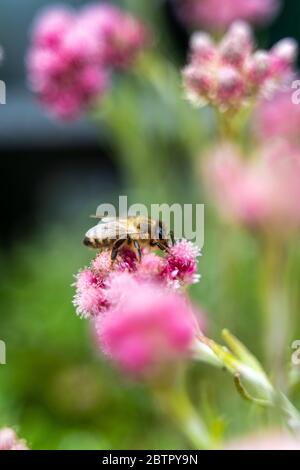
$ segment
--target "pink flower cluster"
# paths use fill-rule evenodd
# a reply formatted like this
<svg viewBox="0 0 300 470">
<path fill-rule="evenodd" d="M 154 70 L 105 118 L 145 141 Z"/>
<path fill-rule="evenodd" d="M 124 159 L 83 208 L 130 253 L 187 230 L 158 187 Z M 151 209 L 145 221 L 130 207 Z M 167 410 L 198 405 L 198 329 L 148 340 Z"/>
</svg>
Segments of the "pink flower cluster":
<svg viewBox="0 0 300 470">
<path fill-rule="evenodd" d="M 272 100 L 263 100 L 259 105 L 254 120 L 256 133 L 259 139 L 259 140 L 266 141 L 279 138 L 284 139 L 291 143 L 299 145 L 300 143 L 300 106 L 292 102 L 292 91 L 286 91 L 288 90 L 277 93 Z"/>
<path fill-rule="evenodd" d="M 111 285 L 112 279 L 118 278 L 119 274 L 126 273 L 137 282 L 147 282 L 159 284 L 176 291 L 183 287 L 198 281 L 199 277 L 197 273 L 197 258 L 200 254 L 199 249 L 190 242 L 183 240 L 174 245 L 164 257 L 159 256 L 155 253 L 147 252 L 144 253 L 140 262 L 138 262 L 136 255 L 131 249 L 127 248 L 122 249 L 115 262 L 111 263 L 111 255 L 109 250 L 105 250 L 99 253 L 92 262 L 90 267 L 79 272 L 76 278 L 76 293 L 74 301 L 78 314 L 83 317 L 94 317 L 109 309 L 111 305 L 111 297 L 113 296 L 116 305 L 115 293 L 111 293 L 112 290 Z M 117 289 L 117 295 L 123 289 Z"/>
<path fill-rule="evenodd" d="M 271 450 L 275 451 L 282 450 L 300 450 L 300 436 L 277 429 L 272 429 L 243 437 L 235 441 L 230 443 L 226 446 L 226 450 Z"/>
<path fill-rule="evenodd" d="M 83 9 L 80 18 L 81 25 L 83 29 L 89 31 L 96 39 L 101 49 L 101 57 L 105 66 L 111 68 L 127 68 L 133 65 L 139 53 L 149 41 L 150 37 L 149 32 L 143 23 L 139 21 L 133 16 L 124 12 L 118 8 L 104 3 L 99 4 L 95 4 Z"/>
<path fill-rule="evenodd" d="M 237 20 L 244 20 L 256 24 L 262 24 L 266 23 L 275 16 L 279 9 L 280 4 L 279 0 L 176 0 L 179 17 L 187 24 L 193 27 L 203 27 L 210 30 L 221 31 L 225 29 L 233 22 Z"/>
<path fill-rule="evenodd" d="M 269 95 L 282 87 L 291 77 L 293 73 L 298 50 L 296 42 L 292 39 L 284 39 L 278 42 L 270 51 L 262 50 L 255 50 L 252 31 L 248 24 L 239 21 L 232 25 L 219 44 L 215 43 L 211 36 L 205 33 L 194 33 L 191 39 L 191 53 L 190 62 L 183 70 L 184 85 L 188 99 L 196 105 L 204 105 L 209 104 L 223 111 L 231 110 L 235 111 L 248 104 L 254 99 L 262 95 Z"/>
<path fill-rule="evenodd" d="M 26 445 L 25 441 L 18 439 L 18 438 L 14 430 L 10 428 L 4 428 L 0 429 L 0 451 L 3 450 L 28 450 L 28 448 Z"/>
<path fill-rule="evenodd" d="M 197 323 L 190 306 L 185 298 L 181 295 L 163 290 L 156 285 L 145 282 L 138 282 L 124 274 L 112 284 L 112 288 L 122 288 L 123 298 L 111 311 L 102 318 L 98 317 L 95 322 L 96 332 L 102 351 L 120 366 L 123 370 L 137 374 L 149 375 L 163 364 L 179 360 L 187 356 L 197 330 Z"/>
<path fill-rule="evenodd" d="M 211 194 L 218 209 L 225 219 L 246 225 L 251 228 L 256 228 L 266 231 L 272 231 L 284 235 L 300 228 L 300 151 L 282 141 L 273 144 L 269 144 L 259 149 L 254 155 L 246 158 L 235 148 L 228 145 L 219 147 L 216 151 L 209 155 L 206 161 L 204 175 Z"/>
<path fill-rule="evenodd" d="M 145 250 L 140 263 L 133 251 L 128 248 L 121 250 L 115 262 L 111 262 L 110 250 L 101 251 L 92 262 L 89 268 L 82 271 L 76 276 L 76 293 L 73 301 L 79 315 L 93 320 L 97 339 L 100 349 L 123 369 L 136 374 L 147 374 L 153 371 L 163 363 L 179 359 L 187 355 L 198 328 L 196 318 L 181 288 L 197 280 L 197 257 L 200 251 L 191 243 L 185 240 L 175 244 L 164 257 Z"/>
<path fill-rule="evenodd" d="M 65 119 L 73 119 L 77 117 L 105 94 L 110 84 L 110 73 L 112 69 L 120 67 L 128 67 L 132 64 L 147 41 L 147 33 L 145 28 L 137 19 L 115 7 L 104 4 L 86 7 L 78 12 L 62 7 L 51 8 L 38 17 L 33 31 L 31 48 L 28 55 L 27 62 L 29 80 L 31 88 L 37 95 L 42 105 L 58 118 Z"/>
</svg>

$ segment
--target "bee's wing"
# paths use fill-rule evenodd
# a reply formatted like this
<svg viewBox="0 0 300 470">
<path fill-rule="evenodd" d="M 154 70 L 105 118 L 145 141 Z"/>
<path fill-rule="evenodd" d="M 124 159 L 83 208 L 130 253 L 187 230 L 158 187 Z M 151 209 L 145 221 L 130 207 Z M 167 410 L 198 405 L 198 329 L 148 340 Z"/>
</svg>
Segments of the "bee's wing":
<svg viewBox="0 0 300 470">
<path fill-rule="evenodd" d="M 98 240 L 108 239 L 127 238 L 127 227 L 119 223 L 119 220 L 115 218 L 108 218 L 106 219 L 102 219 L 97 225 L 93 227 L 86 233 L 86 237 Z"/>
<path fill-rule="evenodd" d="M 126 231 L 127 235 L 131 236 L 135 236 L 137 238 L 146 239 L 144 238 L 149 238 L 148 233 L 148 219 L 144 218 L 139 220 L 138 225 L 139 223 L 139 228 L 137 228 L 137 226 L 135 222 L 135 218 L 131 217 L 127 218 L 120 218 L 119 221 L 119 225 L 123 227 Z"/>
<path fill-rule="evenodd" d="M 90 229 L 86 234 L 86 237 L 89 238 L 98 240 L 109 239 L 118 239 L 123 238 L 125 239 L 129 236 L 138 236 L 141 238 L 149 238 L 146 223 L 145 227 L 141 226 L 139 231 L 130 218 L 105 217 L 100 220 L 98 224 Z"/>
<path fill-rule="evenodd" d="M 114 221 L 118 219 L 116 217 L 112 217 L 97 215 L 98 214 L 93 214 L 89 216 L 91 217 L 89 218 L 98 219 L 99 219 L 100 222 L 105 222 L 103 223 Z"/>
<path fill-rule="evenodd" d="M 148 219 L 145 219 L 139 220 L 139 228 L 137 228 L 136 222 L 134 217 L 120 217 L 117 221 L 119 229 L 120 237 L 118 238 L 125 238 L 129 236 L 130 237 L 131 236 L 135 238 L 145 239 L 149 238 L 148 229 Z"/>
</svg>

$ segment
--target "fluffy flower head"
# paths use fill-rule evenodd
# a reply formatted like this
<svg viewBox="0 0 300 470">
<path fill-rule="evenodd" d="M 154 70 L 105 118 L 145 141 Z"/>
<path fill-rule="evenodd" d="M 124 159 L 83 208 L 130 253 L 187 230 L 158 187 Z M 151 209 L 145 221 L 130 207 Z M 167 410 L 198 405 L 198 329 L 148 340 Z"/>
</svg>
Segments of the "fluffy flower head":
<svg viewBox="0 0 300 470">
<path fill-rule="evenodd" d="M 255 115 L 255 130 L 260 140 L 265 141 L 272 139 L 281 138 L 295 144 L 300 144 L 299 128 L 300 130 L 300 106 L 293 103 L 291 91 L 282 91 L 275 95 L 271 101 L 266 99 L 261 102 Z"/>
<path fill-rule="evenodd" d="M 73 303 L 79 316 L 84 317 L 96 316 L 105 310 L 108 304 L 107 301 L 105 286 L 102 278 L 94 272 L 88 269 L 85 269 L 77 274 L 75 283 L 76 289 L 76 294 L 74 298 Z"/>
<path fill-rule="evenodd" d="M 104 64 L 109 67 L 126 68 L 132 65 L 141 51 L 148 45 L 149 33 L 143 23 L 138 19 L 131 15 L 124 12 L 118 8 L 110 5 L 107 2 L 100 5 L 95 4 L 84 8 L 81 13 L 81 23 L 84 28 L 92 32 L 94 36 L 102 47 L 101 53 Z"/>
<path fill-rule="evenodd" d="M 218 210 L 225 219 L 264 231 L 275 230 L 279 233 L 285 234 L 300 228 L 300 151 L 286 144 L 279 142 L 273 145 L 261 148 L 248 160 L 234 148 L 229 146 L 221 147 L 207 157 L 204 174 L 209 191 Z"/>
<path fill-rule="evenodd" d="M 232 24 L 220 43 L 215 43 L 211 37 L 202 33 L 195 33 L 191 40 L 191 54 L 190 61 L 183 71 L 184 88 L 188 99 L 196 105 L 203 105 L 210 104 L 222 111 L 238 111 L 241 107 L 246 105 L 252 100 L 260 96 L 267 96 L 279 89 L 293 76 L 294 66 L 297 55 L 297 43 L 291 39 L 282 40 L 269 51 L 259 50 L 254 50 L 254 42 L 251 29 L 248 24 L 239 21 Z"/>
<path fill-rule="evenodd" d="M 109 4 L 102 4 L 82 9 L 77 12 L 62 7 L 48 9 L 39 16 L 35 22 L 32 35 L 32 42 L 27 59 L 28 76 L 31 89 L 37 96 L 42 105 L 54 116 L 61 119 L 75 119 L 85 112 L 108 91 L 110 83 L 110 73 L 112 68 L 120 67 L 125 68 L 132 65 L 140 51 L 145 47 L 147 34 L 146 29 L 138 19 Z"/>
<path fill-rule="evenodd" d="M 170 290 L 180 290 L 180 288 L 196 282 L 200 279 L 197 273 L 197 258 L 199 254 L 198 248 L 190 242 L 183 240 L 174 245 L 165 256 L 143 250 L 141 261 L 138 260 L 134 251 L 128 247 L 122 248 L 114 262 L 111 261 L 111 250 L 104 250 L 97 254 L 90 266 L 77 274 L 75 283 L 76 291 L 73 302 L 76 308 L 77 314 L 82 317 L 96 317 L 113 308 L 119 303 L 120 296 L 123 297 L 128 283 L 128 291 L 132 292 L 131 286 L 135 286 L 135 290 L 139 291 L 139 283 L 147 282 L 161 288 L 163 287 Z"/>
<path fill-rule="evenodd" d="M 75 20 L 75 14 L 73 10 L 63 7 L 46 8 L 42 13 L 38 15 L 35 21 L 32 40 L 35 46 L 40 47 L 53 48 L 53 49 L 57 48 L 64 36 L 71 28 Z"/>
<path fill-rule="evenodd" d="M 170 250 L 166 258 L 167 262 L 167 270 L 171 279 L 178 279 L 189 284 L 199 281 L 199 275 L 197 275 L 197 258 L 200 254 L 200 250 L 191 242 L 186 240 L 181 241 L 176 243 Z"/>
<path fill-rule="evenodd" d="M 14 430 L 10 428 L 3 428 L 1 429 L 0 430 L 0 450 L 28 450 L 25 441 L 18 439 L 18 438 Z"/>
<path fill-rule="evenodd" d="M 96 319 L 96 329 L 102 351 L 123 369 L 136 374 L 145 374 L 167 362 L 179 360 L 187 355 L 195 334 L 196 323 L 189 306 L 183 297 L 173 293 L 162 291 L 155 286 L 145 283 L 140 283 L 138 289 L 127 289 L 122 301 L 117 308 L 104 317 Z"/>
<path fill-rule="evenodd" d="M 59 13 L 50 11 L 38 21 L 34 31 L 32 45 L 27 58 L 28 75 L 31 88 L 37 95 L 41 104 L 55 116 L 64 119 L 73 119 L 77 117 L 88 108 L 96 97 L 101 97 L 106 91 L 109 85 L 108 75 L 99 61 L 98 45 L 95 38 L 86 30 L 82 29 L 76 18 L 64 22 L 64 28 L 56 17 Z M 55 36 L 53 31 L 54 25 L 58 29 Z M 58 27 L 53 20 L 53 16 L 59 24 Z M 60 12 L 59 18 L 64 15 Z M 69 17 L 66 11 L 65 16 Z"/>
</svg>

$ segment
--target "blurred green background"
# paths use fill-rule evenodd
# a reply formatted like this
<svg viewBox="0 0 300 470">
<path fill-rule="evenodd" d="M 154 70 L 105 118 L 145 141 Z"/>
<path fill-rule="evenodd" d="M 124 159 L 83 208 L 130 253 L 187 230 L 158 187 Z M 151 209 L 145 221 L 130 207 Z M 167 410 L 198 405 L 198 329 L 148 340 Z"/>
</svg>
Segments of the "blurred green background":
<svg viewBox="0 0 300 470">
<path fill-rule="evenodd" d="M 0 367 L 0 426 L 13 425 L 33 449 L 173 449 L 189 447 L 180 433 L 164 420 L 145 387 L 123 377 L 97 354 L 87 323 L 76 316 L 72 304 L 74 274 L 94 256 L 80 242 L 91 223 L 88 217 L 101 202 L 116 202 L 119 194 L 128 194 L 131 202 L 207 202 L 198 175 L 202 150 L 214 134 L 213 117 L 209 111 L 194 111 L 182 98 L 179 72 L 186 59 L 188 33 L 176 19 L 171 3 L 166 1 L 131 0 L 116 2 L 141 15 L 153 29 L 156 39 L 153 52 L 149 54 L 136 74 L 116 78 L 113 89 L 94 120 L 85 119 L 70 125 L 56 123 L 43 114 L 26 88 L 24 56 L 28 46 L 30 23 L 41 6 L 51 2 L 32 0 L 2 0 L 0 7 L 0 42 L 6 51 L 6 59 L 0 72 L 8 87 L 8 104 L 0 107 L 0 148 L 2 212 L 0 287 L 1 296 L 0 337 L 7 344 L 7 364 Z M 263 316 L 260 304 L 260 250 L 256 241 L 248 234 L 222 226 L 206 204 L 205 244 L 199 265 L 202 281 L 191 289 L 192 297 L 206 314 L 208 333 L 219 340 L 222 327 L 229 327 L 262 361 Z M 243 401 L 235 392 L 229 376 L 199 364 L 191 364 L 188 386 L 195 403 L 215 431 L 224 429 L 227 438 L 255 429 L 268 420 L 266 413 Z M 300 2 L 285 0 L 282 13 L 269 29 L 258 32 L 260 42 L 268 45 L 287 35 L 300 38 L 299 22 Z M 299 315 L 299 295 L 300 255 L 297 246 L 293 252 L 290 274 L 295 315 Z M 292 399 L 300 405 L 300 386 L 296 384 L 292 391 Z M 300 319 L 294 332 L 293 340 L 300 338 Z M 76 6 L 89 2 L 73 0 L 66 3 Z"/>
</svg>

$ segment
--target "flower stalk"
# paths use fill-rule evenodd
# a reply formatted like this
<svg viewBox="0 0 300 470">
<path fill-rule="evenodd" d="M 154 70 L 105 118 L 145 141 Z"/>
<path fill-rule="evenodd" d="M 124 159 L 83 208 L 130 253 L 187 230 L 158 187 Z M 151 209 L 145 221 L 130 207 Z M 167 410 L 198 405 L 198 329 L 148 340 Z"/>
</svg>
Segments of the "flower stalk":
<svg viewBox="0 0 300 470">
<path fill-rule="evenodd" d="M 155 398 L 161 408 L 179 428 L 186 437 L 193 449 L 202 450 L 212 449 L 216 447 L 216 443 L 210 434 L 205 424 L 191 402 L 187 393 L 182 372 L 180 371 L 179 373 L 175 373 L 172 382 L 160 380 L 152 389 Z"/>
<path fill-rule="evenodd" d="M 287 254 L 284 244 L 271 238 L 267 238 L 264 250 L 264 257 L 262 269 L 262 299 L 265 315 L 265 345 L 266 359 L 276 383 L 281 390 L 285 392 L 288 382 L 286 372 L 286 354 L 289 342 L 291 331 L 291 318 L 289 304 L 289 295 L 285 277 L 286 277 Z"/>
</svg>

